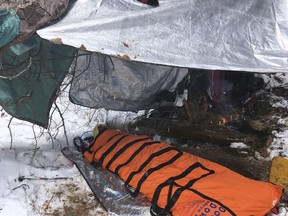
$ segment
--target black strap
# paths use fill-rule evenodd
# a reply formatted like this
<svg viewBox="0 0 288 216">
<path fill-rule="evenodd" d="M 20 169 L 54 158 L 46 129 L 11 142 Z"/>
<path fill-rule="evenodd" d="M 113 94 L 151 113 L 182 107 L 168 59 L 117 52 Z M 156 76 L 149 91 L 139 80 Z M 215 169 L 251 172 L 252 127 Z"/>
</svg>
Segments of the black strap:
<svg viewBox="0 0 288 216">
<path fill-rule="evenodd" d="M 103 135 L 101 134 L 105 133 L 103 132 L 107 130 L 107 128 L 103 128 L 105 129 L 102 129 L 99 133 L 94 139 L 92 143 L 94 143 L 90 145 L 84 150 L 87 151 L 90 153 L 94 152 L 92 151 L 91 150 L 91 149 L 94 145 L 99 137 Z M 120 132 L 118 133 L 117 133 L 108 139 L 110 140 L 106 141 L 108 142 L 115 137 L 120 134 L 123 134 Z M 97 152 L 101 147 L 95 151 L 93 157 L 94 159 L 94 155 L 95 156 Z M 84 155 L 84 152 L 83 153 Z"/>
<path fill-rule="evenodd" d="M 145 173 L 138 182 L 137 185 L 136 189 L 131 193 L 134 198 L 140 191 L 141 187 L 144 182 L 152 173 L 161 169 L 173 163 L 180 157 L 183 155 L 183 152 L 179 151 L 181 150 L 173 149 L 179 152 L 169 160 L 168 161 L 158 165 L 158 166 L 151 168 L 145 172 Z"/>
<path fill-rule="evenodd" d="M 169 212 L 173 207 L 184 190 L 189 189 L 193 184 L 199 180 L 208 176 L 215 173 L 212 169 L 209 173 L 203 175 L 198 178 L 190 180 L 186 185 L 181 187 L 181 186 L 176 183 L 173 183 L 178 186 L 180 187 L 175 191 L 173 195 L 169 200 L 169 201 L 166 206 L 164 210 L 165 212 Z"/>
<path fill-rule="evenodd" d="M 205 195 L 198 191 L 192 188 L 188 189 L 193 192 L 203 198 L 207 200 L 211 200 L 209 201 L 214 202 L 226 209 L 232 216 L 237 216 L 233 211 L 222 203 L 217 200 L 214 199 Z"/>
<path fill-rule="evenodd" d="M 104 161 L 107 156 L 120 142 L 122 140 L 129 135 L 127 135 L 127 134 L 122 136 L 115 142 L 113 142 L 115 143 L 111 145 L 101 156 L 98 162 L 96 163 L 100 166 L 102 166 L 103 161 Z"/>
<path fill-rule="evenodd" d="M 137 171 L 135 171 L 131 172 L 129 176 L 125 182 L 125 186 L 127 187 L 134 176 L 142 171 L 154 158 L 172 150 L 180 152 L 180 151 L 173 147 L 169 147 L 165 148 L 161 150 L 150 155 L 148 159 L 141 165 Z"/>
<path fill-rule="evenodd" d="M 164 212 L 164 209 L 163 209 L 158 206 L 157 207 L 157 208 L 152 209 L 152 205 L 150 208 L 150 212 L 151 216 L 167 216 L 167 213 Z"/>
<path fill-rule="evenodd" d="M 110 142 L 112 139 L 119 135 L 124 134 L 120 132 L 118 133 L 117 133 L 108 139 L 106 143 Z M 93 155 L 92 159 L 93 158 L 94 160 L 95 156 L 99 150 L 103 148 L 104 145 L 98 148 L 98 149 L 94 151 Z M 95 165 L 95 167 L 99 164 L 93 160 L 92 163 L 94 167 Z M 94 142 L 95 144 L 96 139 Z"/>
<path fill-rule="evenodd" d="M 171 177 L 164 182 L 158 185 L 153 195 L 153 197 L 151 203 L 151 207 L 153 211 L 153 209 L 157 209 L 159 208 L 158 205 L 157 205 L 160 194 L 163 188 L 169 185 L 170 185 L 169 191 L 171 187 L 172 189 L 174 181 L 179 179 L 183 178 L 193 171 L 195 169 L 201 166 L 202 165 L 198 162 L 197 162 L 188 167 L 184 172 L 177 176 Z M 168 204 L 169 200 L 171 197 L 172 196 L 171 193 L 169 193 L 167 198 L 167 202 Z"/>
<path fill-rule="evenodd" d="M 144 141 L 150 139 L 149 137 L 144 137 L 146 138 L 137 139 L 130 142 L 124 145 L 121 149 L 116 152 L 116 153 L 107 164 L 106 167 L 106 168 L 108 171 L 110 167 L 113 162 L 123 153 L 130 147 L 135 144 L 139 142 Z"/>
<path fill-rule="evenodd" d="M 214 171 L 208 169 L 198 162 L 196 162 L 187 168 L 184 172 L 177 176 L 171 177 L 157 187 L 154 193 L 151 203 L 151 206 L 152 212 L 155 208 L 156 210 L 160 208 L 157 204 L 161 192 L 164 187 L 169 186 L 169 189 L 167 199 L 167 204 L 165 208 L 164 210 L 163 208 L 163 214 L 167 214 L 170 211 L 173 206 L 169 207 L 168 204 L 171 203 L 172 196 L 172 192 L 173 186 L 178 185 L 176 186 L 183 187 L 175 183 L 176 180 L 183 178 L 197 168 L 200 167 L 205 170 L 207 170 L 209 175 L 214 173 Z M 206 176 L 204 176 L 203 175 L 198 179 L 197 178 L 196 181 L 202 178 Z M 178 198 L 174 201 L 176 202 Z M 194 180 L 191 181 L 194 181 L 195 179 Z"/>
<path fill-rule="evenodd" d="M 135 151 L 126 162 L 117 166 L 114 173 L 118 175 L 120 169 L 124 166 L 130 163 L 144 148 L 148 146 L 160 143 L 159 141 L 150 141 L 152 142 L 147 142 L 143 144 L 140 148 Z"/>
<path fill-rule="evenodd" d="M 106 142 L 107 144 L 109 142 L 114 138 L 119 135 L 123 134 L 123 132 L 118 132 L 120 133 L 117 133 L 110 137 Z"/>
<path fill-rule="evenodd" d="M 207 170 L 203 165 L 198 162 L 196 162 L 187 168 L 184 172 L 179 175 L 171 177 L 164 182 L 158 185 L 153 195 L 153 197 L 151 203 L 151 210 L 149 211 L 153 211 L 158 212 L 160 207 L 157 205 L 160 194 L 163 188 L 169 185 L 169 190 L 167 198 L 167 205 L 172 196 L 172 191 L 174 183 L 177 180 L 183 178 L 193 171 L 195 169 L 199 167 L 203 168 Z M 166 211 L 165 213 L 165 209 L 161 209 L 163 210 L 163 214 L 167 214 L 170 210 L 169 208 L 167 213 Z"/>
<path fill-rule="evenodd" d="M 179 187 L 174 193 L 174 194 L 167 204 L 164 210 L 164 212 L 169 212 L 173 207 L 183 191 L 188 189 L 189 190 L 195 193 L 205 199 L 218 204 L 226 210 L 233 216 L 236 216 L 236 214 L 229 208 L 220 202 L 212 198 L 207 196 L 192 188 L 191 188 L 195 182 L 210 175 L 215 173 L 212 169 L 209 173 L 205 174 L 198 178 L 192 180 L 187 183 L 184 187 L 174 182 L 174 186 L 175 185 Z"/>
</svg>

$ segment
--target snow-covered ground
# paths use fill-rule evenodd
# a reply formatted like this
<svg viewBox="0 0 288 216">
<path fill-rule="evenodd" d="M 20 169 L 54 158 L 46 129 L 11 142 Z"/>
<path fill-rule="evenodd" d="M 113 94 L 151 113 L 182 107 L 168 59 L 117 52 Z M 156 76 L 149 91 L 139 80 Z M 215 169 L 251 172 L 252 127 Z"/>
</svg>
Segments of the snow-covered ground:
<svg viewBox="0 0 288 216">
<path fill-rule="evenodd" d="M 3 111 L 0 112 L 0 216 L 68 215 L 107 215 L 101 207 L 95 204 L 95 199 L 89 188 L 75 166 L 63 156 L 60 150 L 67 144 L 65 133 L 71 146 L 74 135 L 80 135 L 85 131 L 92 130 L 97 123 L 104 123 L 111 122 L 115 125 L 118 123 L 128 122 L 134 119 L 137 115 L 133 113 L 106 112 L 105 110 L 93 110 L 81 107 L 71 104 L 68 100 L 67 92 L 58 98 L 58 104 L 63 112 L 65 123 L 66 132 L 64 133 L 60 116 L 55 112 L 50 130 L 48 131 L 26 122 L 15 119 L 12 120 L 9 131 L 8 125 L 11 117 Z M 279 155 L 284 155 L 288 156 L 288 130 L 280 132 L 273 132 L 274 136 L 274 140 L 270 150 L 270 158 Z M 283 206 L 280 210 L 279 216 L 288 216 L 287 210 Z M 243 148 L 242 143 L 235 143 L 230 146 L 236 148 Z M 279 120 L 288 125 L 288 118 Z"/>
<path fill-rule="evenodd" d="M 67 144 L 64 130 L 59 114 L 55 112 L 50 130 L 49 131 L 24 121 L 13 119 L 10 125 L 10 130 L 8 127 L 11 116 L 1 110 L 0 115 L 0 216 L 9 216 L 60 215 L 106 215 L 107 213 L 99 206 L 95 205 L 95 198 L 85 181 L 75 166 L 63 156 L 60 150 Z M 58 104 L 63 112 L 63 116 L 65 119 L 66 134 L 70 146 L 74 136 L 83 134 L 82 133 L 93 129 L 96 123 L 124 121 L 130 121 L 137 114 L 129 113 L 124 115 L 112 111 L 108 112 L 104 110 L 93 110 L 70 104 L 67 93 L 58 98 Z M 10 131 L 12 135 L 11 141 Z"/>
</svg>

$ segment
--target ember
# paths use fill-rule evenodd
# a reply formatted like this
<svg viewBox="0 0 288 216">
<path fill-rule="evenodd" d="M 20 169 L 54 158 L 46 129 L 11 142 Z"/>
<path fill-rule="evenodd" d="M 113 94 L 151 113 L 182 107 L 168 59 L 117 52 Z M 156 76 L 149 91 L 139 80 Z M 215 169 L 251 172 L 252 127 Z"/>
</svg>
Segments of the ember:
<svg viewBox="0 0 288 216">
<path fill-rule="evenodd" d="M 221 119 L 218 123 L 220 125 L 225 125 L 227 122 L 225 118 L 224 117 L 222 118 Z"/>
</svg>

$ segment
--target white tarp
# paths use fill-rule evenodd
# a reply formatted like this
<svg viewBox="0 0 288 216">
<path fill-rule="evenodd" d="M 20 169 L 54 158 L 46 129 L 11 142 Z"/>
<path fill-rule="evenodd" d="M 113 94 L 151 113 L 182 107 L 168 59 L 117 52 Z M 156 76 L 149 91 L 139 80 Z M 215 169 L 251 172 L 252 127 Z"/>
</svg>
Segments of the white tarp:
<svg viewBox="0 0 288 216">
<path fill-rule="evenodd" d="M 165 65 L 218 70 L 231 70 L 261 72 L 288 72 L 288 0 L 282 0 L 159 0 L 160 7 L 152 7 L 141 3 L 135 0 L 77 0 L 72 5 L 68 13 L 60 22 L 37 31 L 42 38 L 49 39 L 61 38 L 62 42 L 72 46 L 85 48 L 90 51 L 116 56 L 132 60 Z"/>
</svg>

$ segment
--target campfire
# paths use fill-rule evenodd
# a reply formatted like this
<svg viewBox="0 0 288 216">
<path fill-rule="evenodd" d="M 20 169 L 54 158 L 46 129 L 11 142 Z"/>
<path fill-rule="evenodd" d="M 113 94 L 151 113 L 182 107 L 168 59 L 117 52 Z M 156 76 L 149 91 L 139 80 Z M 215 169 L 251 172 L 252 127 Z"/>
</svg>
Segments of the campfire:
<svg viewBox="0 0 288 216">
<path fill-rule="evenodd" d="M 165 136 L 185 139 L 190 140 L 199 140 L 203 142 L 208 142 L 220 145 L 228 146 L 233 142 L 242 142 L 254 149 L 260 152 L 262 156 L 267 157 L 267 149 L 270 145 L 272 141 L 272 131 L 277 127 L 277 116 L 286 115 L 284 109 L 273 107 L 270 103 L 271 91 L 265 90 L 265 85 L 263 79 L 252 73 L 218 72 L 218 76 L 221 80 L 212 80 L 209 76 L 210 72 L 204 71 L 196 71 L 197 75 L 197 80 L 195 80 L 194 71 L 190 71 L 191 74 L 189 79 L 178 85 L 178 93 L 181 92 L 181 88 L 188 88 L 188 98 L 183 100 L 183 106 L 179 107 L 171 106 L 159 106 L 159 108 L 152 111 L 149 115 L 141 118 L 129 127 L 133 132 L 137 128 L 151 135 L 158 134 Z M 210 88 L 214 85 L 214 89 Z"/>
</svg>

